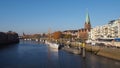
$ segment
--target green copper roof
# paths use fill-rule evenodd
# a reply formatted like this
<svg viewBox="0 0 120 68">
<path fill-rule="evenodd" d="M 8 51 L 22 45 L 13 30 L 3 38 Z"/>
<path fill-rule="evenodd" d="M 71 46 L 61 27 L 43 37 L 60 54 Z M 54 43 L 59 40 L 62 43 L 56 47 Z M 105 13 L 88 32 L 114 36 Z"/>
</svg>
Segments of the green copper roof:
<svg viewBox="0 0 120 68">
<path fill-rule="evenodd" d="M 88 13 L 87 12 L 86 19 L 85 23 L 90 23 L 90 18 Z"/>
</svg>

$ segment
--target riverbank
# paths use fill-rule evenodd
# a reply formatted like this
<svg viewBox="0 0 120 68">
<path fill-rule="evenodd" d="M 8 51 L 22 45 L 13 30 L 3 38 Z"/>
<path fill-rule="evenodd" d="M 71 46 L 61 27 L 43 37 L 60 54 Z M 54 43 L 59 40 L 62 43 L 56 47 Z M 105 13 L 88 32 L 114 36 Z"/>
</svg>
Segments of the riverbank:
<svg viewBox="0 0 120 68">
<path fill-rule="evenodd" d="M 96 46 L 86 45 L 85 49 L 86 47 L 86 51 L 88 51 L 100 56 L 101 56 L 113 59 L 118 60 L 120 61 L 120 49 L 118 48 L 106 47 Z"/>
<path fill-rule="evenodd" d="M 76 54 L 80 55 L 78 54 L 81 54 L 81 50 L 76 48 L 63 47 L 62 49 L 70 53 Z"/>
<path fill-rule="evenodd" d="M 101 56 L 112 59 L 120 61 L 120 49 L 118 48 L 114 48 L 106 47 L 96 46 L 86 45 L 85 48 L 86 51 L 89 52 L 93 53 L 93 54 Z M 78 48 L 74 47 L 76 48 L 72 47 L 68 47 L 66 46 L 62 48 L 64 50 L 71 53 L 76 54 L 80 54 L 81 56 L 82 52 L 82 47 Z"/>
<path fill-rule="evenodd" d="M 12 32 L 10 31 L 8 32 L 0 32 L 0 47 L 11 44 L 19 43 L 19 38 L 17 33 L 16 32 Z"/>
</svg>

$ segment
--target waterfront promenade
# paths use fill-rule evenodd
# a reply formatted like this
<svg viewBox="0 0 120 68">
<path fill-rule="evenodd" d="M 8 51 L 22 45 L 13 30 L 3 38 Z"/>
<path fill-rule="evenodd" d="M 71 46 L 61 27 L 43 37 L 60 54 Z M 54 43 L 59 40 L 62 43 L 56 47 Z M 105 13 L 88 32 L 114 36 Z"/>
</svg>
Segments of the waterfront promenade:
<svg viewBox="0 0 120 68">
<path fill-rule="evenodd" d="M 85 51 L 91 52 L 92 53 L 96 55 L 102 56 L 107 58 L 116 60 L 120 61 L 120 48 L 118 48 L 114 46 L 115 47 L 111 46 L 107 46 L 103 44 L 96 45 L 86 44 L 85 45 Z M 83 49 L 82 44 L 83 43 L 77 42 L 71 42 L 67 43 L 64 43 L 64 44 L 63 50 L 76 54 L 81 54 L 82 52 L 82 47 Z"/>
<path fill-rule="evenodd" d="M 118 60 L 120 61 L 120 48 L 111 47 L 107 47 L 103 46 L 105 47 L 101 46 L 96 46 L 86 45 L 86 50 L 95 54 L 101 56 L 113 59 Z"/>
<path fill-rule="evenodd" d="M 91 52 L 92 53 L 96 55 L 102 56 L 107 58 L 116 60 L 120 61 L 120 48 L 115 46 L 110 46 L 100 43 L 95 45 L 89 44 L 85 44 L 85 51 Z M 62 41 L 60 40 L 58 40 L 58 42 L 60 45 L 60 49 L 62 49 L 68 52 L 75 54 L 81 54 L 82 52 L 82 43 L 81 42 L 77 42 L 77 41 L 72 42 L 62 39 Z M 47 38 L 45 39 L 41 39 L 42 42 L 46 41 L 44 40 L 49 40 Z M 105 43 L 108 44 L 108 43 L 109 42 Z M 55 41 L 54 39 L 53 41 Z M 37 42 L 39 42 L 38 40 Z"/>
<path fill-rule="evenodd" d="M 120 61 L 120 48 L 115 46 L 111 46 L 111 44 L 110 46 L 106 45 L 107 44 L 109 44 L 108 42 L 105 44 L 105 41 L 103 45 L 103 43 L 97 43 L 96 45 L 88 44 L 86 42 L 85 47 L 85 51 L 90 52 L 96 55 L 97 55 L 111 59 L 117 60 Z M 61 39 L 59 39 L 57 42 L 59 45 L 60 43 L 60 49 L 62 49 L 68 52 L 75 54 L 82 54 L 82 43 L 81 42 L 73 41 L 74 42 L 63 39 L 59 40 Z M 48 38 L 39 39 L 41 40 L 41 41 L 37 41 L 37 42 L 41 42 L 42 41 L 42 42 L 46 42 L 44 41 L 49 39 Z M 55 42 L 57 41 L 53 40 L 51 40 Z M 118 41 L 117 43 L 119 43 Z"/>
</svg>

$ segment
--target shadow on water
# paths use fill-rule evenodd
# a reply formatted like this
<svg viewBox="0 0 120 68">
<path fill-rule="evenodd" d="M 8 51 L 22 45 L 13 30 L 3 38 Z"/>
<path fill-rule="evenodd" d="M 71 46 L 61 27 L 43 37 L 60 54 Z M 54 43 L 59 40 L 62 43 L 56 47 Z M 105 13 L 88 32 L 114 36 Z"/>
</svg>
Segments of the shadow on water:
<svg viewBox="0 0 120 68">
<path fill-rule="evenodd" d="M 117 61 L 107 58 L 95 55 L 88 52 L 87 55 L 88 56 L 84 59 L 82 59 L 82 65 L 83 67 L 81 68 L 114 68 L 112 67 L 119 68 L 120 66 L 120 62 L 118 61 Z"/>
<path fill-rule="evenodd" d="M 115 68 L 119 68 L 120 66 L 120 62 L 115 60 L 110 59 L 103 57 L 92 54 L 88 52 L 86 54 L 86 58 L 83 59 L 81 55 L 75 55 L 70 53 L 62 52 L 63 51 L 59 52 L 59 60 L 60 64 L 59 62 L 60 68 L 113 68 L 113 67 Z"/>
<path fill-rule="evenodd" d="M 6 49 L 9 48 L 7 49 L 15 47 L 20 43 L 16 43 L 14 44 L 4 45 L 0 45 L 0 50 L 5 49 Z"/>
</svg>

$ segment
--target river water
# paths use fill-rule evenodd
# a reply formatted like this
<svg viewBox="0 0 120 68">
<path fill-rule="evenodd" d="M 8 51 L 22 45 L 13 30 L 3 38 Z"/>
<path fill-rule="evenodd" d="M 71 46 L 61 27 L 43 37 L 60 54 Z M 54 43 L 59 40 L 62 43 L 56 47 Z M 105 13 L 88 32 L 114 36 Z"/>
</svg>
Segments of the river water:
<svg viewBox="0 0 120 68">
<path fill-rule="evenodd" d="M 76 55 L 66 52 L 62 50 L 58 50 L 52 49 L 46 45 L 44 44 L 38 43 L 34 41 L 21 41 L 19 42 L 21 43 L 12 45 L 2 48 L 0 48 L 0 68 L 120 68 L 120 61 L 118 61 L 106 58 L 100 56 L 96 56 L 96 55 L 90 53 L 86 53 L 86 57 L 84 60 L 81 55 Z"/>
</svg>

